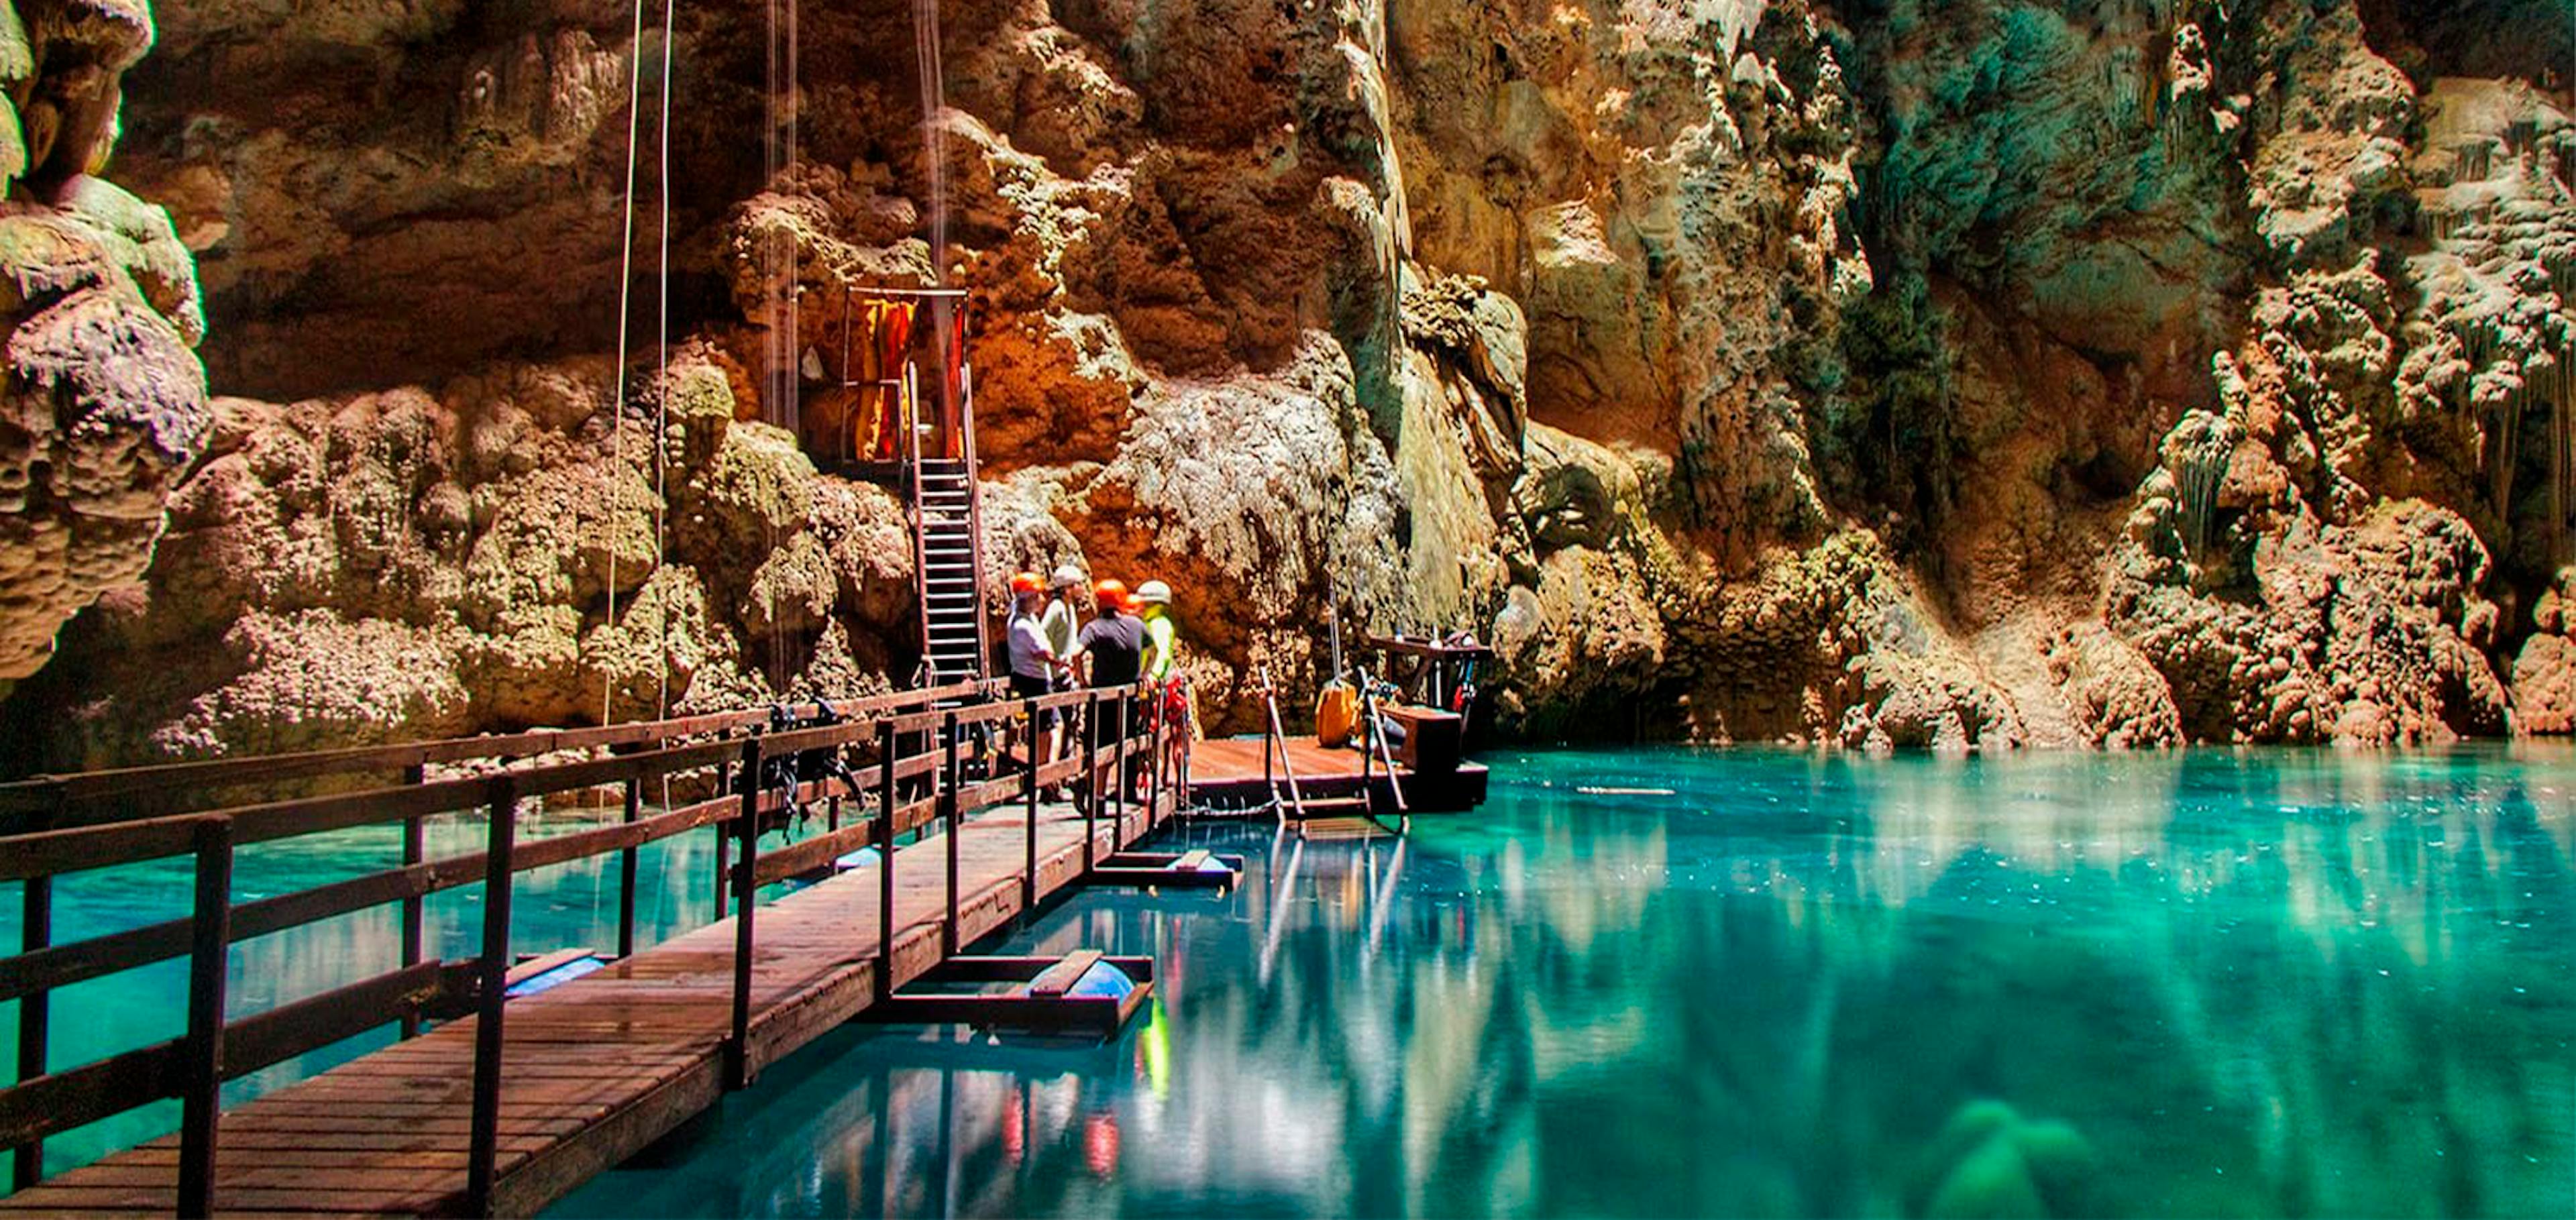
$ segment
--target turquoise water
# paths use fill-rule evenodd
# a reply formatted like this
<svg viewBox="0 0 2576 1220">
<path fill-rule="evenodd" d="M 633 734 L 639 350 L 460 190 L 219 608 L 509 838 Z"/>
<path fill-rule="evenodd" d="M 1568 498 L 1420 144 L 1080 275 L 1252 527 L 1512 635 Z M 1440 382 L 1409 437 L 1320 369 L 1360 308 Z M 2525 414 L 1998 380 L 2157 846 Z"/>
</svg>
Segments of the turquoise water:
<svg viewBox="0 0 2576 1220">
<path fill-rule="evenodd" d="M 1965 1215 L 2569 1215 L 2576 1197 L 2576 753 L 2555 746 L 2398 755 L 2204 751 L 2176 755 L 1874 760 L 1771 750 L 1529 754 L 1496 758 L 1495 798 L 1479 815 L 1418 819 L 1405 841 L 1277 843 L 1266 826 L 1202 827 L 1181 837 L 1247 853 L 1251 875 L 1232 895 L 1087 892 L 1012 938 L 1011 950 L 1093 947 L 1156 955 L 1161 975 L 1151 1014 L 1109 1045 L 1074 1047 L 933 1031 L 837 1031 L 702 1122 L 563 1202 L 561 1215 Z M 392 965 L 396 923 L 391 909 L 237 949 L 236 1012 Z M 613 943 L 614 871 L 597 864 L 552 871 L 519 912 L 528 947 Z M 57 1017 L 64 1052 L 176 1032 L 179 981 L 93 983 L 76 1019 Z M 697 835 L 646 858 L 648 929 L 704 918 L 708 843 Z M 390 835 L 245 863 L 242 892 L 378 867 L 395 854 Z M 184 869 L 64 901 L 103 929 L 176 912 Z M 447 953 L 470 952 L 477 908 L 465 892 L 432 908 Z M 153 1123 L 57 1145 L 57 1163 Z"/>
<path fill-rule="evenodd" d="M 841 1032 L 781 1067 L 693 1134 L 566 1200 L 562 1215 L 2529 1215 L 2576 1212 L 2576 757 L 2559 748 L 2391 756 L 2277 752 L 1882 761 L 1775 751 L 1539 754 L 1497 759 L 1495 800 L 1477 817 L 1418 820 L 1407 842 L 1276 844 L 1263 828 L 1197 833 L 1255 857 L 1246 886 L 1226 898 L 1096 893 L 1074 899 L 1014 940 L 1015 950 L 1093 946 L 1158 956 L 1162 975 L 1151 1017 L 1109 1046 L 1065 1049 L 935 1031 Z"/>
</svg>

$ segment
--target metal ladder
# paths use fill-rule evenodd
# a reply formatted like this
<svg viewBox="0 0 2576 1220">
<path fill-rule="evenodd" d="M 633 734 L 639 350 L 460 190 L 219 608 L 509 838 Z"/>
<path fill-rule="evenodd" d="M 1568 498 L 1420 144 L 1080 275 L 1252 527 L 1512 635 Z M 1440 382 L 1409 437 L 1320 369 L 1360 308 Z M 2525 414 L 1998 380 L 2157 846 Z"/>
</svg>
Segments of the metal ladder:
<svg viewBox="0 0 2576 1220">
<path fill-rule="evenodd" d="M 914 525 L 919 566 L 918 607 L 923 634 L 923 658 L 930 685 L 982 678 L 986 668 L 985 629 L 978 578 L 982 565 L 977 487 L 968 460 L 923 460 L 915 465 Z"/>
</svg>

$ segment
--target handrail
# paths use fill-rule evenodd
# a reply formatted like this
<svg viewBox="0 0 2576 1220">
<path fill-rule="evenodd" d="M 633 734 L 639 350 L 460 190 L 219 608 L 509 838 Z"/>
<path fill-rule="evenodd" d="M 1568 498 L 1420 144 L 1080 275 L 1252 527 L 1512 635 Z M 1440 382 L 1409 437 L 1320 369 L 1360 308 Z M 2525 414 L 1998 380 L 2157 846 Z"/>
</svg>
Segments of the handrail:
<svg viewBox="0 0 2576 1220">
<path fill-rule="evenodd" d="M 1267 718 L 1264 748 L 1265 774 L 1274 745 L 1285 780 L 1289 798 L 1289 806 L 1301 822 L 1306 815 L 1305 805 L 1288 748 L 1288 741 L 1276 703 L 1275 690 L 1265 665 L 1258 670 L 1260 686 Z M 1278 790 L 1274 786 L 1270 791 L 1274 807 L 1278 804 Z"/>
<path fill-rule="evenodd" d="M 515 760 L 574 749 L 594 749 L 758 727 L 768 724 L 771 710 L 759 708 L 567 730 L 543 730 L 249 757 L 206 759 L 37 777 L 0 783 L 0 815 L 56 811 L 78 824 L 121 819 L 84 817 L 81 805 L 123 797 L 120 815 L 139 816 L 192 811 L 165 806 L 190 794 L 190 784 L 202 789 L 489 759 Z M 936 687 L 859 697 L 831 705 L 842 716 L 865 715 L 891 708 L 992 694 L 990 682 L 961 682 Z M 818 715 L 820 706 L 810 702 L 788 706 L 790 716 L 802 720 Z"/>
<path fill-rule="evenodd" d="M 980 471 L 975 438 L 972 369 L 961 350 L 953 354 L 959 370 L 959 418 L 956 422 L 961 433 L 968 500 L 970 555 L 979 593 L 986 572 L 981 508 Z M 991 642 L 988 636 L 986 607 L 979 597 L 973 618 L 976 631 L 976 675 L 983 675 L 990 663 Z M 942 337 L 943 342 L 962 341 L 966 320 L 962 314 Z"/>
<path fill-rule="evenodd" d="M 894 837 L 944 820 L 950 869 L 943 940 L 953 951 L 958 934 L 957 844 L 964 814 L 999 798 L 1033 802 L 1039 785 L 1064 778 L 1065 764 L 966 786 L 957 774 L 961 727 L 1053 706 L 1124 707 L 1137 686 L 912 713 L 898 711 L 951 690 L 910 692 L 845 705 L 858 714 L 838 723 L 496 772 L 477 777 L 0 836 L 0 881 L 23 880 L 36 893 L 58 875 L 187 854 L 196 858 L 196 893 L 187 916 L 57 945 L 32 934 L 20 952 L 0 956 L 0 999 L 40 1007 L 59 988 L 184 955 L 192 964 L 188 1032 L 180 1038 L 28 1078 L 0 1090 L 0 1142 L 31 1164 L 48 1137 L 165 1097 L 182 1100 L 179 1210 L 200 1215 L 212 1206 L 217 1110 L 222 1082 L 381 1026 L 472 1011 L 478 1019 L 465 1205 L 489 1206 L 496 1169 L 511 896 L 519 873 L 634 849 L 709 825 L 740 847 L 730 873 L 737 943 L 733 1032 L 726 1048 L 726 1083 L 738 1087 L 749 1080 L 750 975 L 759 889 L 828 864 L 848 849 L 873 840 L 882 854 L 879 980 L 891 978 Z M 400 968 L 228 1022 L 222 1013 L 228 944 L 395 902 L 409 909 L 429 894 L 479 883 L 487 894 L 479 953 L 462 964 L 419 959 L 415 948 Z M 489 840 L 483 851 L 421 860 L 408 835 L 404 865 L 236 904 L 229 893 L 236 846 L 397 819 L 413 829 L 429 813 L 477 807 L 488 810 Z M 758 842 L 775 815 L 848 790 L 800 772 L 792 786 L 771 784 L 771 762 L 874 745 L 877 799 L 824 834 L 763 853 Z M 517 836 L 519 809 L 528 797 L 623 781 L 629 802 L 621 820 L 522 843 Z M 645 815 L 639 801 L 644 780 L 729 764 L 733 778 L 716 796 Z M 1085 867 L 1092 865 L 1091 825 L 1099 810 L 1097 744 L 1086 719 L 1084 766 L 1096 781 L 1085 815 Z M 44 1028 L 21 1022 L 20 1062 L 44 1062 Z M 945 730 L 909 756 L 899 749 L 905 724 Z M 621 949 L 632 951 L 634 891 L 620 887 Z M 898 804 L 898 784 L 923 774 L 937 777 L 930 795 Z M 1117 755 L 1167 727 L 1124 724 Z M 1023 893 L 1035 895 L 1035 818 L 1030 819 Z M 704 717 L 662 723 L 703 728 Z M 212 784 L 244 782 L 220 771 Z"/>
</svg>

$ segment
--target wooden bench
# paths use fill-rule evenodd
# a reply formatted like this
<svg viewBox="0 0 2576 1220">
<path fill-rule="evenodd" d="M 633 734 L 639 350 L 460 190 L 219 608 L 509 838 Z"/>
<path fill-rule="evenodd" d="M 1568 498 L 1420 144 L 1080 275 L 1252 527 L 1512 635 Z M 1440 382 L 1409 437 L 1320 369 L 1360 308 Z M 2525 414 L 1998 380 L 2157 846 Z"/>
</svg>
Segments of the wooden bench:
<svg viewBox="0 0 2576 1220">
<path fill-rule="evenodd" d="M 1388 719 L 1404 726 L 1403 741 L 1393 745 L 1392 754 L 1398 764 L 1418 774 L 1444 774 L 1456 771 L 1463 757 L 1464 719 L 1457 714 L 1439 709 L 1386 703 L 1379 709 Z"/>
</svg>

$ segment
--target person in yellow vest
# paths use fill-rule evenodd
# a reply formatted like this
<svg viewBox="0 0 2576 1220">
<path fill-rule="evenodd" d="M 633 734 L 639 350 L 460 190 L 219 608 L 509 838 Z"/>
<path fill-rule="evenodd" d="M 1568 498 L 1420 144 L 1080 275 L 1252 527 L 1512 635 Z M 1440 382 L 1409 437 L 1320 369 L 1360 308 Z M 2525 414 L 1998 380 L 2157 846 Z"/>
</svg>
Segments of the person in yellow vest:
<svg viewBox="0 0 2576 1220">
<path fill-rule="evenodd" d="M 1141 678 L 1154 692 L 1149 704 L 1171 729 L 1167 742 L 1167 774 L 1185 776 L 1189 743 L 1196 729 L 1189 692 L 1179 666 L 1176 623 L 1171 616 L 1172 589 L 1165 581 L 1149 579 L 1136 589 L 1133 599 L 1145 626 L 1146 636 Z"/>
</svg>

